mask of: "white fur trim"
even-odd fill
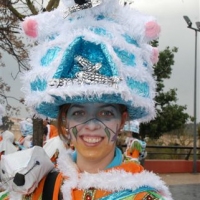
[[[64,200],[71,200],[71,190],[75,188],[82,190],[87,189],[91,187],[95,187],[96,189],[105,190],[112,192],[125,190],[126,189],[130,189],[134,190],[140,187],[145,186],[153,187],[163,196],[165,200],[172,200],[171,195],[167,187],[164,182],[160,178],[160,177],[155,174],[151,172],[146,171],[146,170],[140,173],[136,173],[134,174],[126,172],[123,170],[111,170],[107,172],[101,171],[96,174],[91,174],[86,172],[78,173],[77,167],[73,161],[69,157],[69,153],[62,153],[58,160],[58,167],[63,174],[66,178],[62,187],[63,197],[64,195]]]
[[[50,12],[45,12],[35,16],[31,16],[25,19],[34,19],[38,25],[38,35],[36,39],[38,45],[31,49],[30,56],[30,64],[32,69],[25,74],[22,78],[23,86],[22,91],[26,94],[25,101],[27,106],[32,108],[37,113],[36,109],[42,102],[54,104],[54,99],[51,94],[64,98],[67,96],[72,98],[78,94],[83,94],[89,96],[96,93],[100,96],[103,94],[115,94],[119,93],[124,101],[128,101],[132,102],[131,106],[144,108],[149,115],[138,120],[143,121],[148,121],[155,117],[154,101],[155,91],[155,82],[152,76],[152,63],[151,59],[152,53],[152,47],[148,44],[149,40],[145,35],[145,24],[151,21],[156,21],[154,17],[145,15],[136,10],[127,6],[120,6],[118,0],[101,0],[104,2],[101,5],[93,8],[82,10],[72,14],[68,17],[64,18],[64,11],[70,6],[74,5],[74,0],[63,1],[64,5]],[[114,64],[119,75],[123,80],[118,84],[119,88],[118,89],[99,84],[100,85],[84,85],[84,89],[77,84],[71,86],[55,88],[48,87],[43,91],[32,91],[30,84],[31,83],[39,78],[48,84],[56,72],[63,58],[63,54],[69,46],[76,38],[82,36],[87,41],[97,44],[103,44],[111,57]],[[138,93],[137,89],[133,90],[128,87],[126,81],[127,78],[131,78],[138,82],[147,84],[149,89],[149,94],[147,98]],[[134,55],[134,66],[130,66],[123,63],[114,50],[114,47]],[[59,46],[60,50],[54,60],[46,66],[42,66],[41,60],[48,50]],[[93,29],[96,28],[106,30],[107,35],[96,34]],[[129,37],[136,40],[137,46],[127,41],[125,41],[125,37]],[[106,17],[99,20],[97,20],[97,16],[102,16]],[[49,39],[54,36],[54,39]]]

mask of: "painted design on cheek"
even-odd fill
[[[78,132],[76,127],[75,125],[72,129],[72,132],[75,138],[77,139],[77,136]]]
[[[117,136],[120,130],[118,127],[118,126],[117,124],[116,131],[113,130],[106,126],[106,124],[100,120],[96,118],[92,118],[92,119],[86,121],[86,122],[78,124],[70,128],[68,126],[69,134],[72,130],[72,133],[77,140],[77,138],[78,132],[77,127],[81,125],[87,124],[89,122],[93,120],[95,120],[99,122],[105,127],[104,129],[105,133],[108,138],[108,142],[111,141],[111,142],[115,142],[117,140]],[[114,134],[112,138],[111,140],[111,134]],[[71,137],[71,134],[70,135]]]
[[[116,131],[112,133],[114,133],[113,139],[112,137],[111,141],[114,142],[117,140],[117,136],[120,130],[118,127],[118,126],[117,124]]]
[[[108,141],[110,141],[110,136],[111,134],[108,128],[109,127],[105,127],[105,129],[104,129],[106,134],[108,138]]]

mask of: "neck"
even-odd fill
[[[102,159],[97,159],[91,158],[93,159],[87,158],[85,158],[78,154],[77,157],[77,165],[80,171],[81,172],[85,172],[83,171],[90,173],[97,173],[102,170],[103,170],[110,164],[114,157],[115,151],[115,149],[112,149],[114,150],[108,153],[110,154],[106,154],[108,155]]]

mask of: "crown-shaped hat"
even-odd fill
[[[60,7],[50,12],[45,12],[38,15],[26,18],[22,25],[24,32],[38,44],[30,50],[30,64],[32,69],[22,77],[24,85],[22,89],[26,95],[25,100],[27,105],[33,108],[38,114],[52,118],[56,118],[58,111],[60,105],[70,103],[114,103],[127,105],[130,120],[137,119],[141,121],[148,121],[155,116],[154,100],[155,82],[152,76],[152,67],[158,58],[158,50],[150,46],[149,42],[157,38],[161,28],[153,17],[144,15],[129,6],[120,5],[118,0],[65,0]]]

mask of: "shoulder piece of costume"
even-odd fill
[[[32,107],[34,112],[44,117],[56,118],[58,113],[59,106],[68,103],[114,103],[127,105],[130,120],[134,119],[138,119],[143,122],[148,121],[155,117],[154,99],[155,93],[155,82],[152,76],[152,66],[158,61],[158,50],[149,45],[150,41],[158,38],[160,28],[154,17],[141,14],[139,11],[135,10],[129,6],[120,5],[118,0],[89,0],[82,4],[77,4],[72,0],[63,0],[63,4],[58,8],[50,12],[45,12],[35,16],[31,16],[26,18],[22,25],[23,30],[26,35],[33,39],[33,43],[38,45],[30,49],[30,60],[31,70],[24,74],[22,78],[23,84],[22,90],[25,94],[25,101],[28,107]]]
[[[92,174],[85,172],[79,173],[77,167],[67,152],[63,152],[58,159],[58,167],[65,178],[64,183],[61,188],[63,195],[64,200],[72,200],[71,191],[76,188],[79,190],[86,190],[90,188],[94,188],[98,190],[107,191],[112,194],[106,197],[101,198],[103,199],[120,199],[123,195],[123,197],[127,197],[132,195],[133,197],[143,192],[147,192],[147,194],[152,195],[157,194],[160,200],[172,200],[171,195],[168,189],[165,184],[160,178],[160,177],[155,174],[142,169],[141,165],[132,162],[122,163],[121,165],[113,168],[102,171],[96,174]]]

